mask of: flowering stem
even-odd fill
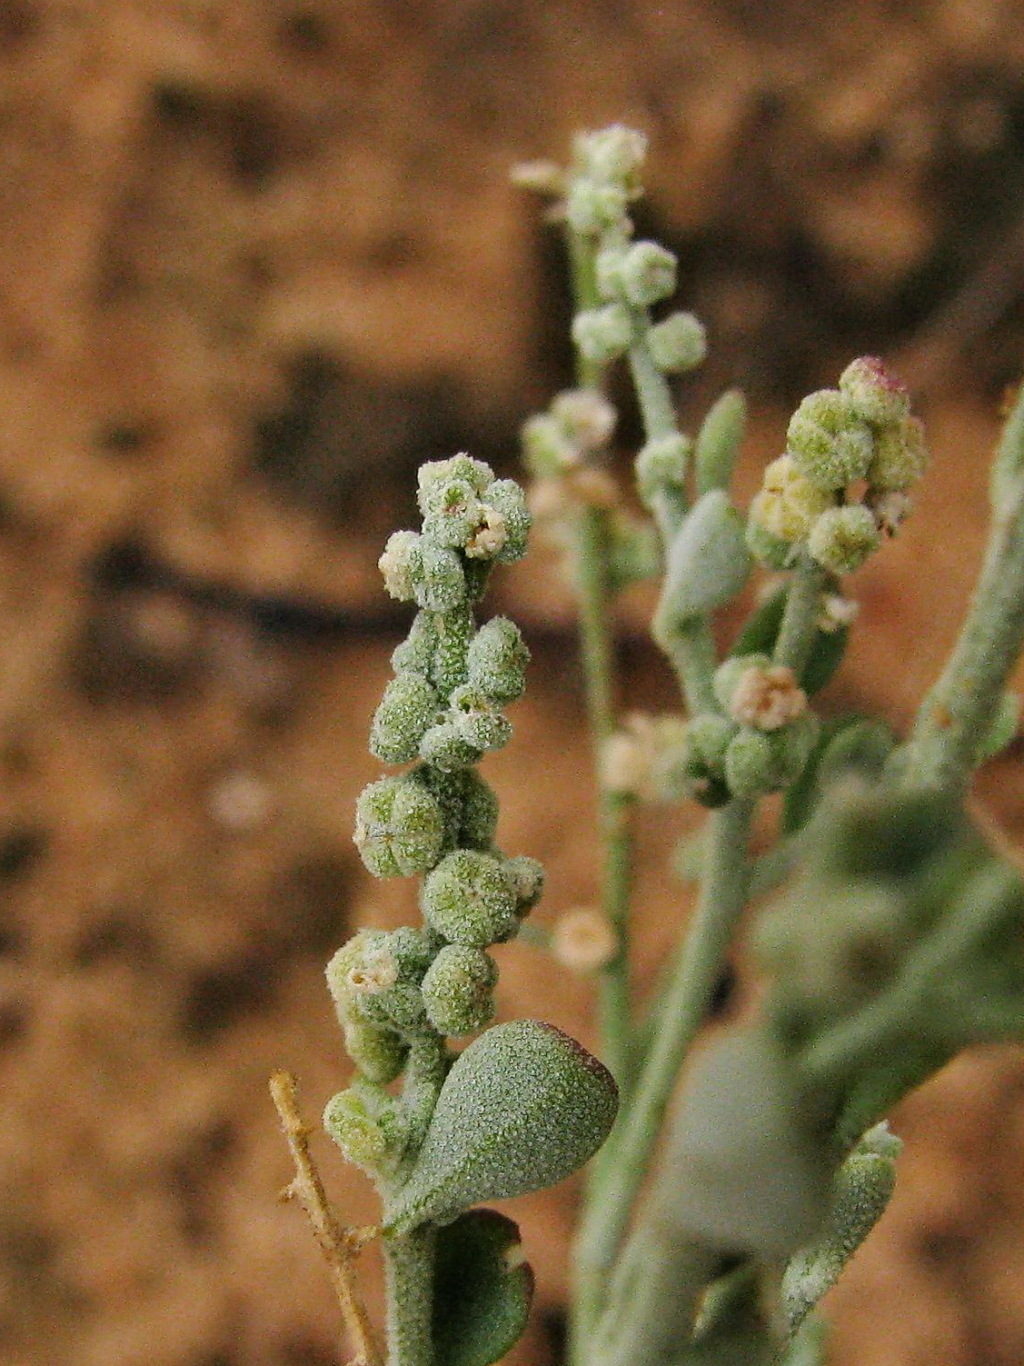
[[[657,640],[667,654],[675,672],[691,715],[716,708],[712,680],[717,661],[710,625],[705,616],[688,619],[675,625],[670,635],[664,635]],[[678,435],[678,425],[670,387],[664,375],[654,363],[644,332],[649,321],[645,311],[638,311],[635,321],[639,333],[629,352],[629,365],[640,408],[645,437],[648,442]],[[655,517],[666,554],[681,522],[683,507],[664,498],[655,509]]]
[[[579,601],[579,629],[589,727],[595,750],[595,763],[598,779],[598,824],[603,853],[601,908],[614,934],[616,949],[599,978],[599,1027],[603,1059],[623,1091],[627,1088],[631,1023],[628,972],[628,915],[632,878],[632,844],[627,799],[605,788],[601,772],[602,749],[615,728],[615,668],[612,626],[611,546],[607,511],[587,506],[580,515],[576,543],[576,582]],[[592,307],[598,298],[594,278],[594,247],[590,240],[570,230],[566,234],[576,310]],[[581,387],[601,388],[604,367],[576,352],[576,380]]]
[[[815,637],[815,629],[821,610],[821,602],[826,578],[824,570],[807,555],[803,554],[798,561],[790,583],[780,628],[773,654],[774,664],[788,666],[798,678],[807,662]]]
[[[690,927],[680,949],[657,1031],[632,1098],[621,1121],[614,1162],[601,1165],[601,1180],[584,1214],[575,1253],[579,1301],[577,1338],[580,1362],[584,1359],[586,1342],[597,1321],[614,1261],[661,1125],[664,1112],[683,1059],[706,1016],[739,917],[746,903],[749,877],[747,850],[753,802],[736,800],[712,814],[702,892]]]

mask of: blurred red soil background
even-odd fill
[[[682,299],[707,321],[713,354],[679,399],[690,426],[724,384],[741,382],[756,409],[743,477],[749,490],[796,401],[859,352],[886,355],[914,385],[937,459],[915,518],[854,585],[864,611],[848,669],[824,698],[828,708],[872,706],[904,723],[950,641],[976,563],[985,513],[985,468],[1005,387],[1019,378],[1024,344],[1024,12],[1011,0],[836,4],[748,0],[546,4],[528,0],[7,0],[0,8],[0,1063],[0,1357],[16,1366],[318,1366],[340,1360],[336,1309],[301,1215],[273,1200],[291,1172],[265,1087],[273,1067],[297,1070],[310,1116],[345,1082],[346,1065],[322,980],[322,962],[353,927],[409,919],[412,889],[372,884],[350,846],[352,801],[378,767],[365,751],[366,728],[406,618],[382,595],[374,565],[386,531],[411,519],[410,479],[417,463],[467,449],[513,474],[519,422],[569,380],[565,287],[556,239],[506,177],[514,160],[565,155],[572,132],[621,119],[650,134],[649,194],[640,224],[681,253]],[[894,1205],[832,1299],[836,1366],[1017,1366],[1024,1349],[1024,1057],[1009,1048],[964,1058],[902,1108],[895,1125],[909,1143]],[[531,692],[517,708],[516,738],[485,770],[503,798],[502,845],[549,863],[543,922],[595,893],[586,752],[568,592],[543,548],[502,578],[493,600],[520,619],[536,655]],[[538,1306],[518,1366],[556,1363],[572,1191],[512,1202],[538,1273]],[[524,945],[502,949],[501,1014],[544,1013],[590,1041],[590,988]],[[640,973],[649,979],[687,902],[664,868],[682,817],[656,812],[642,818]],[[624,607],[625,704],[672,707],[666,671],[643,635],[643,594]],[[1013,838],[1024,836],[1020,747],[982,776],[981,799]],[[338,1205],[354,1223],[373,1219],[372,1198],[322,1141],[316,1145]]]

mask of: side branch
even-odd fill
[[[297,1102],[297,1081],[291,1073],[277,1070],[271,1077],[269,1086],[296,1169],[295,1177],[282,1192],[282,1199],[296,1199],[306,1214],[328,1267],[348,1335],[357,1350],[351,1366],[384,1366],[383,1358],[373,1336],[368,1315],[359,1295],[353,1264],[361,1248],[377,1234],[376,1228],[349,1229],[341,1225],[327,1200],[321,1179],[309,1151],[309,1129],[302,1119]]]

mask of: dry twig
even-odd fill
[[[282,1199],[297,1199],[308,1217],[321,1250],[327,1262],[346,1328],[357,1353],[350,1366],[384,1366],[383,1359],[373,1336],[368,1315],[358,1292],[353,1263],[361,1248],[377,1234],[376,1228],[348,1228],[341,1225],[327,1200],[321,1179],[310,1155],[308,1141],[310,1131],[303,1121],[298,1108],[296,1078],[290,1073],[278,1070],[270,1078],[270,1089],[296,1168],[296,1176],[282,1192]]]

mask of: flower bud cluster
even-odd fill
[[[800,775],[812,754],[819,731],[819,722],[809,708],[807,696],[788,667],[773,665],[766,655],[755,654],[729,658],[715,671],[714,692],[722,711],[703,711],[688,723],[685,768],[692,796],[711,808],[723,804],[732,797],[751,798],[788,787]]]
[[[422,533],[400,532],[390,538],[381,565],[389,593],[420,607],[407,638],[391,656],[396,674],[386,687],[371,726],[370,751],[386,763],[413,765],[404,772],[379,778],[364,790],[356,804],[355,842],[368,869],[377,877],[421,876],[422,928],[360,931],[337,952],[327,967],[328,984],[359,1079],[329,1104],[324,1123],[351,1160],[379,1173],[391,1170],[412,1141],[411,1117],[383,1089],[424,1049],[444,1063],[443,1037],[467,1035],[485,1027],[493,1016],[497,967],[486,949],[513,937],[542,892],[542,865],[524,856],[508,858],[495,847],[498,799],[474,768],[484,753],[505,745],[511,729],[503,708],[523,695],[528,651],[514,622],[497,616],[478,628],[472,612],[492,563],[522,556],[529,520],[521,490],[512,480],[497,480],[488,466],[463,454],[422,468],[419,483]],[[565,396],[558,415],[583,444],[604,440],[614,418],[583,396]]]
[[[816,391],[803,400],[789,423],[786,453],[766,468],[762,488],[751,504],[747,533],[748,544],[756,557],[776,568],[786,567],[800,545],[832,575],[851,573],[879,546],[883,534],[892,535],[910,508],[908,491],[923,473],[928,459],[921,422],[910,414],[910,398],[904,386],[874,357],[861,357],[850,363],[840,376],[838,389]],[[854,496],[850,485],[863,489]]]

